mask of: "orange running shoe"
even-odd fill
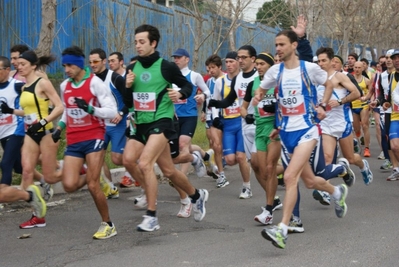
[[[21,226],[18,226],[22,229],[28,229],[36,227],[45,227],[46,225],[45,218],[39,218],[33,215],[32,215],[31,219],[19,225]]]
[[[125,188],[129,188],[135,186],[135,181],[134,181],[129,177],[125,175],[122,179],[120,183],[120,187]]]
[[[364,150],[364,152],[363,156],[366,157],[370,157],[371,156],[369,148],[366,147]]]

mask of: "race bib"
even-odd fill
[[[399,112],[399,107],[395,102],[393,106],[393,111],[398,112]]]
[[[90,115],[88,113],[81,109],[77,107],[73,108],[67,108],[67,125],[70,127],[78,127],[87,126],[92,124]]]
[[[260,117],[268,117],[276,115],[274,113],[270,113],[263,110],[263,107],[266,105],[273,105],[275,104],[271,101],[274,99],[263,99],[263,100],[259,102],[257,108],[258,108],[258,112]]]
[[[12,124],[13,121],[12,114],[1,114],[0,117],[0,126],[11,124]]]
[[[282,113],[285,117],[286,116],[305,115],[305,108],[304,99],[303,95],[297,95],[293,96],[290,96],[278,99],[281,105]]]
[[[150,112],[152,112],[156,110],[156,95],[154,92],[142,93],[135,93],[134,91],[133,95],[134,101],[134,107],[135,111]]]
[[[28,114],[24,116],[24,125],[25,131],[27,130],[29,126],[39,121],[38,120],[38,119],[36,114],[34,113],[30,114]]]
[[[246,89],[245,88],[243,89],[239,88],[238,91],[238,97],[242,99],[244,98],[246,93]]]
[[[232,104],[234,105],[228,106],[230,107],[224,109],[225,116],[231,116],[238,115],[239,117],[240,113],[240,108],[237,98],[234,103]]]

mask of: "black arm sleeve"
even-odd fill
[[[378,80],[379,95],[378,93],[377,98],[377,99],[380,105],[381,105],[385,102],[386,102],[384,94],[384,89],[381,82],[381,73],[380,76]]]
[[[244,97],[244,101],[249,102],[252,100],[252,95],[253,85],[253,81],[251,81],[248,85],[246,89],[246,92]]]
[[[122,96],[123,97],[123,101],[125,104],[125,97],[127,97],[127,93],[128,95],[129,91],[131,95],[131,90],[128,90],[126,87],[125,81],[124,77],[123,77],[115,72],[113,72],[111,79],[116,88]],[[126,105],[127,104],[124,105],[120,111],[121,111],[125,114],[127,114],[129,112],[128,108]]]
[[[313,58],[313,53],[311,45],[310,47],[310,42],[306,39],[299,39],[298,41],[298,45],[297,50],[299,55],[299,59],[305,61],[312,62]]]
[[[182,95],[183,96],[179,99],[185,99],[189,97],[192,93],[193,87],[191,83],[183,76],[180,70],[175,63],[170,62],[166,60],[162,60],[161,70],[162,74],[166,81],[173,83],[182,89],[179,91]]]
[[[237,97],[236,91],[234,90],[236,79],[236,77],[234,77],[231,83],[231,89],[229,93],[223,100],[215,101],[214,100],[215,104],[214,107],[217,108],[226,108],[232,105]]]

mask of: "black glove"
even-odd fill
[[[253,124],[255,121],[254,115],[252,114],[247,114],[245,118],[246,123],[249,124]]]
[[[223,123],[219,117],[217,117],[213,119],[212,126],[220,130],[223,130]]]
[[[44,127],[40,122],[35,123],[30,125],[29,126],[27,129],[27,133],[32,135],[37,133],[40,129]]]
[[[268,105],[264,105],[262,109],[266,112],[271,113],[275,113],[275,104],[270,104]]]
[[[93,114],[94,111],[92,106],[87,103],[84,99],[82,99],[75,97],[75,102],[79,108],[90,114]]]
[[[130,134],[131,130],[130,131],[130,126],[128,126],[125,130],[125,136],[128,138],[130,138]]]
[[[56,143],[60,140],[61,136],[61,131],[60,129],[56,129],[52,134],[52,138],[54,142],[55,143]]]
[[[2,101],[1,102],[1,112],[5,114],[13,114],[14,109],[10,108],[7,104],[6,102]]]
[[[208,108],[212,107],[216,107],[219,101],[218,100],[210,99],[208,104]]]

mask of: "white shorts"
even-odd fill
[[[253,124],[243,124],[242,130],[244,145],[244,147],[247,159],[251,160],[251,153],[256,152],[255,135],[256,130],[256,126]]]
[[[339,120],[334,122],[330,121],[326,121],[322,120],[320,123],[321,129],[323,134],[329,135],[334,137],[338,140],[344,138],[348,136],[352,133],[352,123],[345,121],[339,121]]]

